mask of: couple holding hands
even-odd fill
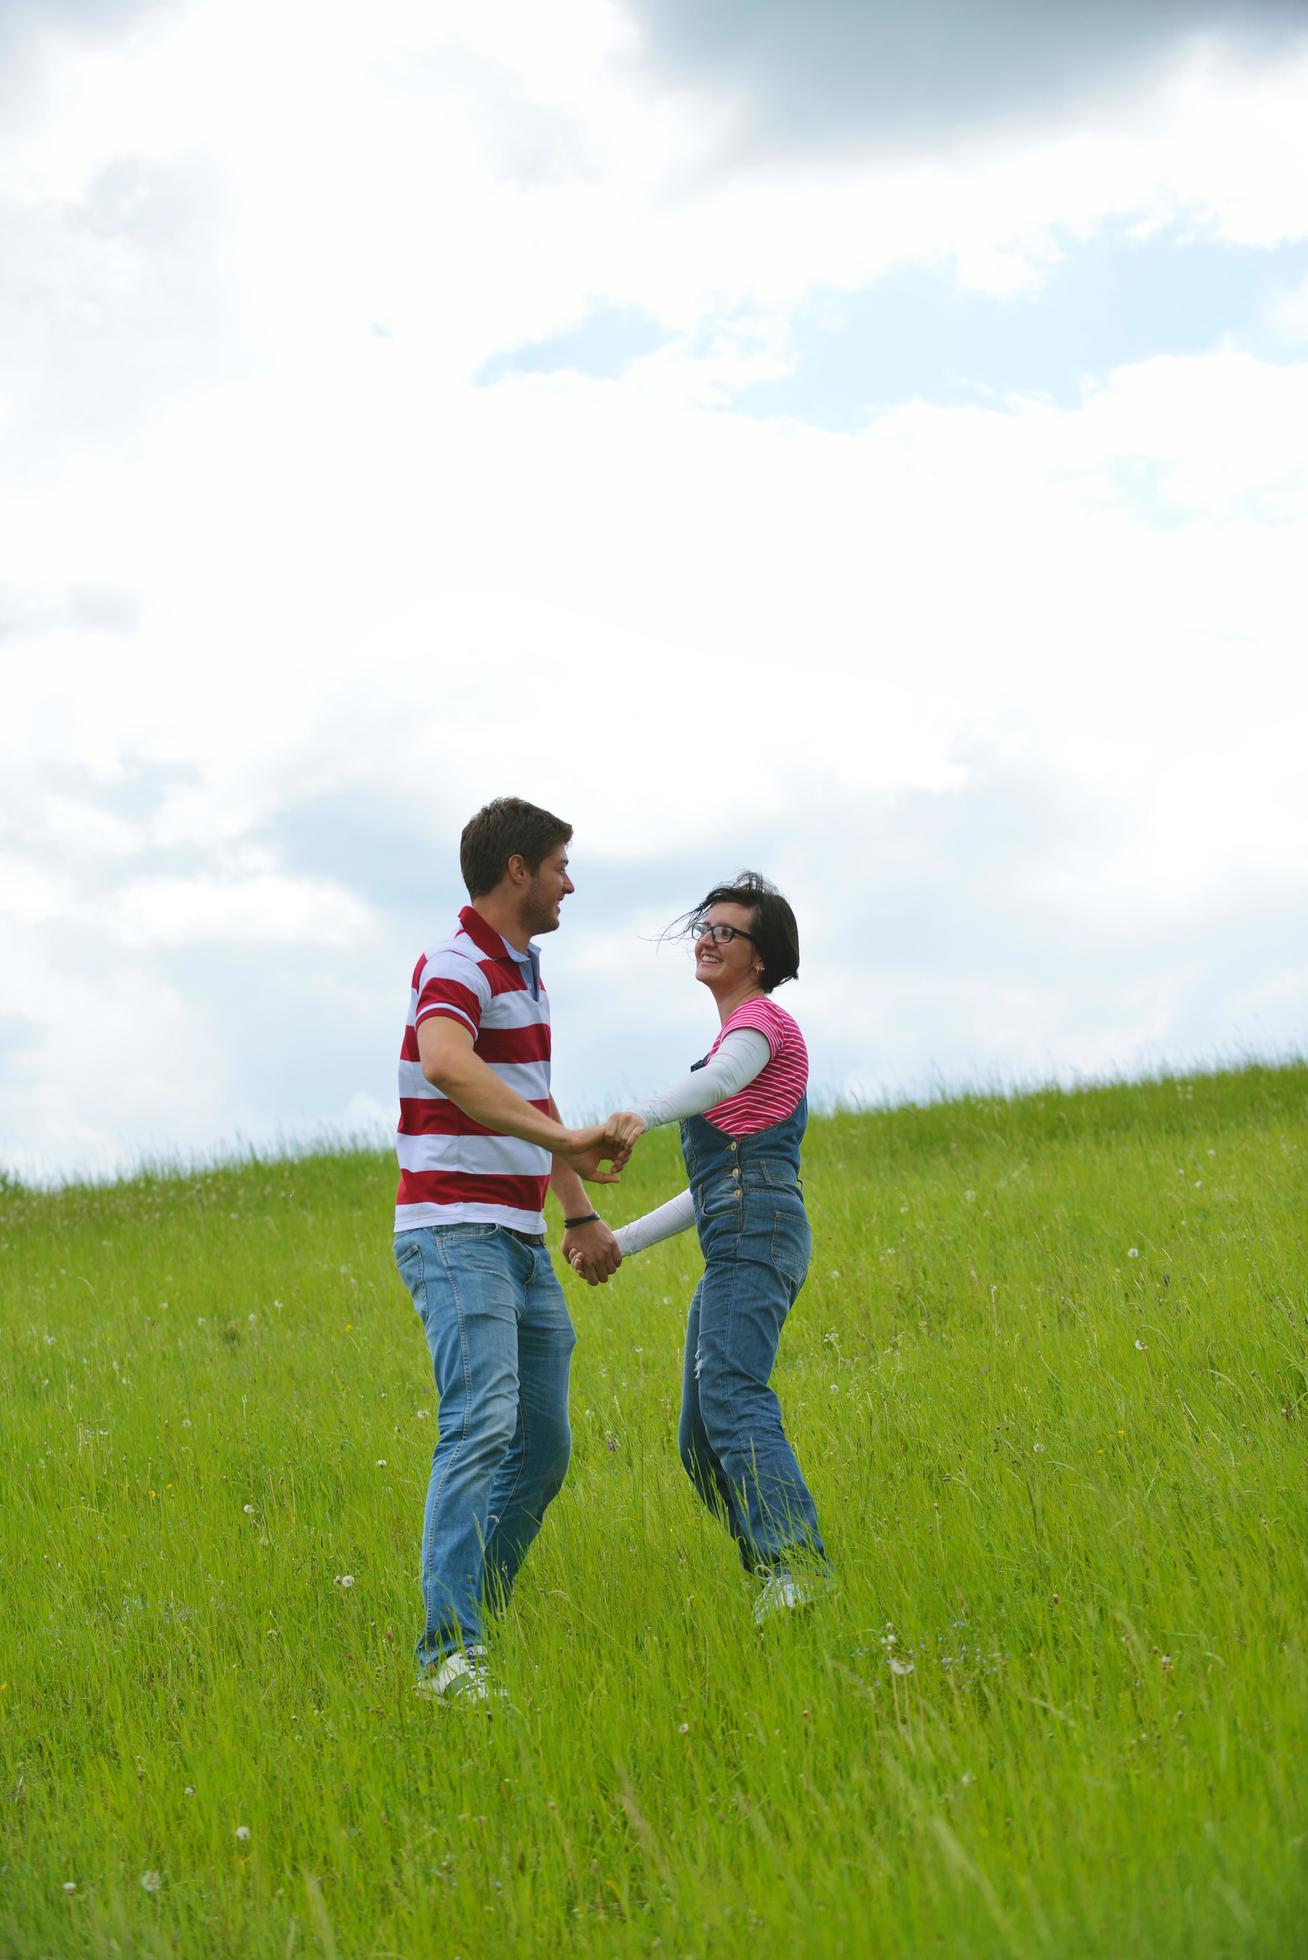
[[[421,1580],[427,1619],[417,1649],[421,1691],[441,1700],[483,1700],[496,1691],[486,1660],[486,1616],[502,1606],[569,1462],[568,1375],[575,1335],[546,1246],[543,1207],[548,1186],[564,1208],[564,1257],[592,1286],[606,1282],[625,1258],[694,1226],[705,1265],[689,1306],[679,1444],[681,1459],[706,1505],[726,1524],[757,1587],[753,1611],[760,1622],[808,1603],[830,1576],[814,1504],[785,1433],[770,1378],[783,1324],[807,1273],[810,1237],[798,1167],[806,1117],[807,1052],[798,1025],[770,997],[799,967],[798,933],[789,903],[753,872],[711,891],[683,920],[694,940],[695,978],[713,999],[720,1026],[709,1052],[663,1092],[584,1130],[564,1127],[549,1090],[550,1014],[534,937],[558,929],[562,901],[575,890],[567,871],[571,826],[534,805],[505,797],[480,810],[463,831],[460,863],[470,899],[455,934],[416,963],[401,1059],[395,1257],[425,1329],[441,1403],[424,1516]],[[645,1129],[679,1122],[688,1185],[665,1204],[614,1232],[591,1209],[581,1180],[613,1182]]]

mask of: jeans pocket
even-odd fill
[[[710,1185],[703,1193],[701,1201],[701,1213],[704,1219],[712,1221],[739,1216],[742,1209],[743,1194],[741,1185],[737,1179],[728,1175]]]
[[[771,1257],[774,1267],[798,1288],[806,1278],[811,1252],[811,1234],[806,1217],[801,1213],[785,1212],[776,1217],[771,1236]]]

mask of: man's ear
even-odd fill
[[[530,882],[532,874],[528,871],[524,857],[519,853],[513,853],[506,859],[505,874],[513,884],[517,885]]]

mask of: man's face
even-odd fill
[[[524,892],[521,904],[521,919],[529,934],[533,936],[554,931],[560,925],[560,910],[563,899],[576,889],[568,875],[568,854],[566,846],[560,845],[543,860]]]

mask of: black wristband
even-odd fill
[[[600,1221],[598,1212],[592,1211],[584,1215],[571,1218],[564,1217],[565,1228],[569,1229]]]

